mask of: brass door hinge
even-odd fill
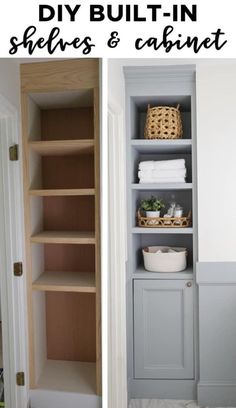
[[[20,372],[16,373],[16,384],[19,386],[24,386],[25,384],[25,373],[23,372]]]
[[[17,144],[10,146],[9,151],[9,157],[10,161],[17,161],[19,158],[19,145]]]
[[[22,262],[16,262],[18,263],[14,263],[13,268],[14,272],[14,276],[15,276],[19,277],[23,275],[23,266]]]

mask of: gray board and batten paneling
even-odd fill
[[[197,264],[197,282],[199,289],[199,344],[200,366],[198,389],[198,402],[200,405],[217,406],[236,406],[236,262],[201,262]]]

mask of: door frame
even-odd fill
[[[108,320],[109,324],[108,341],[108,406],[114,408],[127,407],[127,374],[126,337],[126,270],[127,252],[126,215],[126,187],[125,162],[124,114],[122,108],[113,101],[109,100],[108,107],[108,179],[109,225],[109,257],[108,291],[109,295],[108,304]]]
[[[0,95],[0,251],[1,263],[0,280],[1,302],[2,315],[4,382],[5,403],[7,408],[25,408],[28,404],[28,387],[27,380],[28,376],[27,361],[27,352],[26,305],[26,293],[25,274],[21,277],[15,277],[13,273],[13,266],[14,262],[24,262],[23,229],[23,214],[21,160],[21,151],[19,152],[20,158],[18,161],[9,161],[9,147],[14,144],[19,144],[19,120],[17,111],[4,97]],[[16,386],[16,373],[22,370],[25,374],[26,386]]]

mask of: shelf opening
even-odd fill
[[[33,141],[40,140],[64,140],[93,139],[94,135],[93,90],[91,89],[84,89],[86,90],[62,92],[40,93],[31,93],[28,99],[29,125],[29,140]]]
[[[94,234],[95,226],[95,200],[94,196],[51,196],[41,197],[33,196],[31,199],[32,236],[42,232],[52,232],[57,236],[58,231],[63,238],[63,232],[66,232],[69,237],[70,233],[74,236],[76,232],[80,232],[86,235],[90,234]]]
[[[56,272],[60,271],[65,272],[72,272],[77,273],[84,272],[94,274],[95,268],[95,249],[94,245],[86,245],[82,246],[78,245],[62,244],[33,244],[32,247],[32,258],[34,267],[33,270],[33,280],[37,279],[43,272],[47,271]]]
[[[134,150],[132,160],[133,158],[132,178],[131,182],[135,183],[139,183],[138,173],[139,169],[139,163],[143,161],[159,161],[170,160],[183,159],[185,160],[186,172],[186,180],[185,178],[186,183],[191,183],[192,181],[192,155],[188,153],[189,154],[183,153],[170,154],[146,153],[139,153],[138,151]]]
[[[192,272],[193,264],[193,240],[191,235],[185,234],[175,235],[177,234],[147,234],[141,235],[143,234],[138,234],[133,236],[132,245],[133,246],[134,260],[132,274],[139,271],[145,271],[144,268],[142,249],[149,246],[163,246],[182,247],[187,248],[188,255],[187,256],[187,269]]]
[[[82,292],[89,293],[96,293],[95,270],[95,245],[83,245],[43,244],[34,244],[32,247],[32,253],[33,269],[32,273],[33,281],[33,290],[50,291]]]
[[[88,393],[96,393],[94,376],[96,357],[96,323],[95,294],[87,293],[47,292],[41,292],[33,291],[33,298],[34,330],[35,356],[35,368],[36,388],[40,387],[47,388],[47,382],[55,389],[60,390],[62,378],[68,370],[73,370],[67,374],[71,377],[72,383],[68,383],[67,379],[65,379],[64,389],[71,392],[73,387],[75,392],[82,386],[87,388]],[[55,375],[50,378],[54,370]],[[55,373],[55,368],[57,368],[57,373]],[[89,372],[92,376],[90,379]]]
[[[153,196],[161,199],[165,206],[165,208],[161,210],[161,217],[163,217],[167,212],[171,202],[175,202],[183,208],[183,216],[187,216],[190,211],[192,212],[192,190],[153,190],[151,189],[146,191],[138,190],[132,190],[132,216],[133,214],[132,221],[132,227],[138,226],[137,221],[137,211],[140,207],[142,200],[149,199]],[[193,216],[192,218],[192,226],[193,224]]]
[[[183,139],[191,139],[191,96],[187,95],[161,95],[155,96],[139,96],[131,97],[130,100],[131,115],[133,116],[134,120],[131,126],[131,139],[144,139],[144,129],[146,118],[148,103],[151,107],[160,106],[168,106],[177,107],[178,104],[180,104],[180,109],[182,121],[183,129]]]
[[[30,160],[29,165],[30,169],[30,189],[75,189],[94,188],[95,183],[94,180],[94,155],[92,154],[56,156],[44,156],[42,157],[38,154],[32,151],[30,155]]]

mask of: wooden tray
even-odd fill
[[[145,217],[141,215],[140,211],[139,209],[137,213],[138,225],[139,227],[152,228],[183,228],[190,227],[191,225],[191,212],[188,213],[188,216],[184,217]]]

